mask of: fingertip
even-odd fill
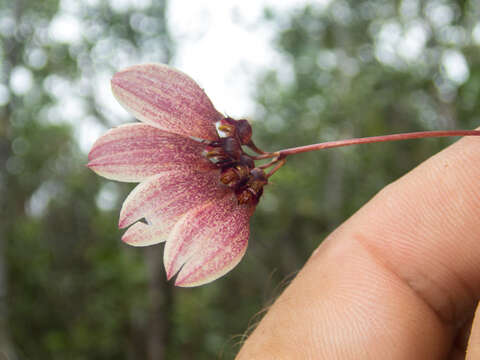
[[[474,317],[472,325],[468,342],[467,350],[466,355],[466,360],[475,360],[480,359],[480,305],[477,304],[477,306]]]

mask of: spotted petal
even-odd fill
[[[214,167],[202,154],[206,146],[194,140],[179,135],[166,132],[146,124],[136,123],[123,125],[110,130],[96,141],[89,154],[89,167],[100,175],[113,180],[132,182],[138,182],[158,173],[175,169],[186,168],[210,170]]]
[[[166,65],[156,64],[145,64],[131,67],[115,74],[112,80],[112,91],[119,102],[132,114],[138,119],[146,123],[166,131],[186,136],[190,136],[208,140],[214,140],[218,138],[214,123],[224,117],[215,109],[210,100],[198,84],[187,75]]]
[[[135,246],[147,246],[156,244],[162,242],[166,240],[163,227],[156,226],[152,225],[148,225],[142,222],[138,222],[129,227],[122,237],[122,241],[130,245]]]
[[[180,219],[170,233],[166,243],[164,255],[164,264],[169,279],[179,271],[175,285],[185,287],[198,286],[212,281],[222,276],[236,266],[243,256],[247,248],[249,233],[249,219],[253,209],[249,206],[238,205],[236,197],[231,193],[219,200],[208,202],[190,211]]]
[[[123,228],[142,218],[146,218],[154,225],[162,228],[164,233],[167,234],[176,222],[180,216],[184,214],[192,208],[204,202],[221,197],[230,190],[219,182],[219,171],[198,172],[183,170],[177,171],[165,172],[150,178],[144,182],[139,184],[129,195],[122,206],[119,223],[119,227]]]

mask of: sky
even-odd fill
[[[219,111],[235,118],[248,117],[254,113],[255,105],[253,95],[256,87],[255,82],[259,75],[270,69],[281,69],[279,73],[287,82],[292,73],[289,63],[275,49],[275,36],[278,31],[278,22],[265,22],[263,15],[265,7],[269,7],[282,17],[288,18],[296,11],[311,3],[318,9],[337,5],[341,7],[341,2],[333,0],[258,0],[254,1],[236,0],[170,0],[168,14],[169,26],[173,39],[178,45],[173,64],[194,78],[205,90]],[[453,10],[439,1],[431,1],[428,6],[427,16],[430,20],[430,25],[419,18],[420,4],[419,0],[402,0],[401,5],[401,13],[405,24],[385,21],[378,33],[375,42],[377,60],[385,64],[395,67],[422,61],[425,47],[433,32],[443,27],[448,27],[448,34],[455,34],[455,28],[451,25],[454,18]],[[442,70],[453,83],[460,85],[469,78],[469,69],[465,57],[459,51],[447,50],[441,56]],[[473,40],[480,44],[480,21],[472,33]]]
[[[206,91],[219,111],[236,118],[241,118],[253,113],[254,104],[252,99],[256,76],[270,68],[279,68],[288,66],[274,48],[275,24],[263,21],[263,9],[267,6],[280,13],[290,13],[310,2],[305,0],[258,0],[254,1],[236,0],[210,0],[206,1],[174,0],[169,3],[167,20],[173,39],[178,45],[173,63],[196,80]]]

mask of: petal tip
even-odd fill
[[[85,167],[92,171],[96,174],[103,177],[108,178],[109,178],[107,174],[107,176],[102,172],[102,168],[95,161],[91,161],[86,164],[85,163]]]
[[[214,107],[207,95],[194,80],[181,71],[163,64],[149,63],[129,67],[114,74],[111,80],[112,93],[119,103],[129,112],[139,120],[163,130],[185,136],[191,136],[205,139],[216,140],[218,137],[214,123],[224,117]]]
[[[137,247],[144,247],[158,244],[165,241],[163,234],[163,228],[155,226],[146,224],[142,222],[136,222],[123,234],[122,239],[123,242],[129,245]]]
[[[119,220],[118,224],[118,228],[121,229],[125,228],[127,226],[126,219],[121,217]],[[123,241],[123,236],[122,239]]]
[[[186,277],[177,276],[177,278],[175,280],[174,285],[178,287],[191,287],[193,286],[189,284],[188,280],[188,276]]]
[[[126,244],[128,245],[132,245],[130,241],[128,240],[130,240],[128,235],[127,234],[126,232],[121,238],[121,241]]]
[[[190,287],[192,286],[185,285],[184,282],[180,281],[177,279],[174,284],[175,286],[180,287]]]
[[[175,272],[173,272],[171,266],[169,269],[165,269],[166,273],[166,277],[167,281],[171,280],[172,278],[175,274]],[[176,282],[175,283],[176,285]]]
[[[136,243],[135,239],[136,238],[129,235],[131,234],[128,234],[128,230],[121,238],[122,242],[130,246],[137,247],[141,247],[146,245]]]
[[[168,257],[168,251],[165,251],[164,249],[164,258],[163,260],[166,277],[167,281],[170,281],[178,272],[178,268],[176,268],[175,263],[175,262],[170,260]],[[167,239],[167,243],[168,245],[168,241]]]
[[[175,286],[180,287],[195,287],[204,285],[212,282],[218,279],[219,278],[212,278],[208,277],[204,278],[197,278],[192,281],[190,274],[182,277],[180,273],[179,275],[175,281]]]

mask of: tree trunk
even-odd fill
[[[149,291],[150,307],[148,323],[147,346],[147,360],[162,360],[167,359],[167,350],[172,326],[171,323],[171,315],[173,308],[173,288],[171,284],[166,281],[163,268],[163,251],[162,246],[153,246],[146,249],[146,258],[149,282]]]
[[[6,180],[7,186],[0,193],[0,219],[3,219],[0,225],[0,360],[16,360],[17,358],[10,335],[8,324],[8,291],[6,253],[6,245],[7,233],[12,224],[4,219],[15,219],[19,208],[18,206],[7,193],[8,185],[10,178],[7,173]],[[11,154],[11,144],[8,137],[11,117],[14,98],[12,97],[11,101],[0,115],[1,124],[0,125],[0,169],[6,169],[6,164]],[[6,60],[2,65],[3,78],[8,85],[11,67],[17,59],[21,57],[21,48],[18,40],[13,38],[9,40],[3,39],[2,46]],[[18,0],[14,6],[14,20],[18,24],[21,17],[22,9],[22,1]],[[14,216],[9,218],[9,216],[13,210]]]
[[[16,359],[16,357],[12,343],[9,334],[7,319],[8,317],[7,294],[7,282],[5,258],[5,250],[6,246],[5,241],[6,237],[4,235],[5,231],[4,231],[3,226],[0,230],[0,360],[12,360]]]

